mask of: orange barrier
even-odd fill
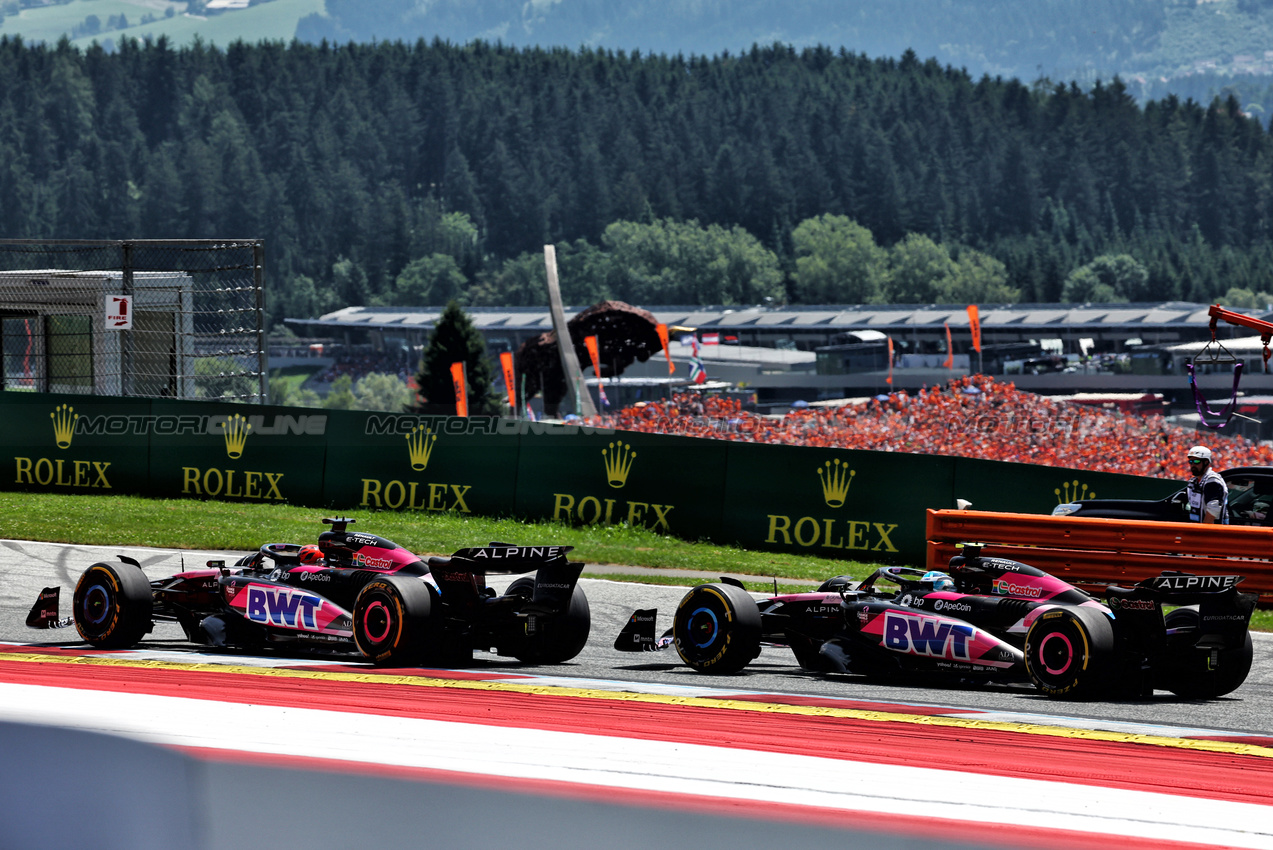
[[[927,564],[929,569],[943,569],[957,552],[956,542],[978,542],[988,544],[985,554],[1013,559],[1035,566],[1080,586],[1129,585],[1171,569],[1200,574],[1238,574],[1246,577],[1241,590],[1258,593],[1260,606],[1273,606],[1273,528],[1050,516],[961,510],[926,511]]]

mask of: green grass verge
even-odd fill
[[[698,579],[679,575],[636,575],[617,573],[613,574],[589,572],[587,578],[668,586],[691,586],[702,581]],[[763,594],[808,592],[813,588],[808,584],[790,584],[772,580],[766,581],[754,581],[744,580],[742,583],[747,590]]]
[[[605,573],[604,565],[611,564],[757,576],[755,582],[744,582],[750,591],[771,592],[776,577],[780,593],[806,589],[781,579],[821,580],[840,573],[864,579],[876,565],[859,562],[745,550],[716,544],[688,542],[623,525],[574,527],[556,523],[529,523],[516,520],[452,515],[374,511],[350,513],[358,521],[353,528],[386,537],[419,554],[449,554],[458,549],[497,540],[522,545],[569,545],[576,548],[571,557],[599,567],[589,574],[616,580],[669,585],[693,584],[693,577]],[[0,516],[6,517],[0,537],[91,545],[130,545],[177,549],[252,551],[265,542],[311,542],[324,527],[318,521],[332,512],[297,506],[141,498],[133,496],[77,496],[0,492]],[[1273,631],[1273,610],[1258,610],[1252,618],[1252,630]]]
[[[267,541],[312,542],[324,528],[318,521],[332,511],[294,506],[144,498],[131,496],[75,496],[0,492],[0,514],[6,517],[1,537],[82,544],[151,546],[160,548],[252,551]],[[624,525],[573,527],[557,523],[528,523],[515,520],[441,514],[368,511],[348,514],[358,520],[353,529],[378,534],[420,554],[449,554],[458,549],[497,540],[522,545],[574,545],[572,558],[596,565],[614,564],[819,581],[836,573],[864,577],[875,567],[864,563],[747,550],[705,543],[692,543]]]

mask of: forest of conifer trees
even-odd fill
[[[541,303],[534,280],[543,244],[561,245],[564,296],[574,304],[611,296],[638,303],[699,303],[978,300],[1056,301],[1074,272],[1099,257],[1130,255],[1147,273],[1112,295],[1125,300],[1210,300],[1234,289],[1267,292],[1273,230],[1273,139],[1232,100],[1203,104],[1169,99],[1138,107],[1118,80],[1091,89],[982,78],[907,54],[896,60],[875,60],[827,48],[758,47],[742,55],[686,58],[606,51],[518,49],[485,43],[235,44],[226,49],[124,41],[115,53],[0,39],[0,235],[6,238],[263,237],[266,241],[271,320],[363,303]]]

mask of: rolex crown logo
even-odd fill
[[[437,439],[437,435],[433,433],[421,424],[405,435],[408,445],[411,468],[416,471],[421,471],[425,470],[429,462],[433,446]]]
[[[609,486],[616,489],[622,488],[625,484],[637,452],[632,450],[632,446],[621,441],[609,443],[608,449],[602,449],[602,454],[605,460],[605,468]]]
[[[67,449],[71,444],[76,422],[79,418],[79,414],[74,414],[74,408],[64,404],[55,409],[50,415],[53,422],[56,444],[61,449]]]
[[[239,414],[234,414],[222,423],[223,432],[227,454],[231,459],[238,459],[243,453],[248,433],[252,427],[245,417]]]
[[[845,503],[849,489],[856,471],[848,468],[847,464],[838,459],[833,461],[826,461],[823,468],[819,468],[817,472],[820,478],[824,499],[827,505],[833,508],[841,507]]]
[[[1062,504],[1080,500],[1095,498],[1095,492],[1089,491],[1088,485],[1084,484],[1080,485],[1078,479],[1071,482],[1064,482],[1061,488],[1053,489],[1058,500],[1058,504]]]

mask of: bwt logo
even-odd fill
[[[914,616],[888,611],[885,616],[883,645],[888,649],[907,654],[969,661],[968,642],[975,637],[976,629],[969,624],[952,622],[934,618]]]
[[[322,598],[305,593],[282,589],[274,590],[258,587],[249,587],[247,597],[246,616],[252,621],[263,624],[290,628],[317,629],[316,611],[322,604]]]

